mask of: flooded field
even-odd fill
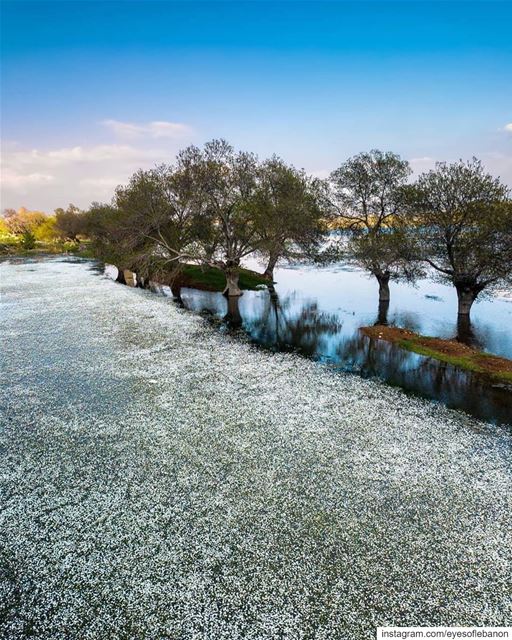
[[[192,638],[203,640],[289,640],[314,637],[326,640],[371,640],[378,625],[507,625],[512,615],[510,591],[512,483],[510,431],[362,377],[329,370],[306,358],[290,353],[272,353],[220,332],[166,297],[113,283],[86,261],[56,259],[2,264],[2,364],[0,456],[0,637],[18,640],[33,636],[41,640]]]
[[[493,383],[479,376],[404,350],[395,345],[367,338],[359,333],[359,327],[384,322],[409,329],[422,334],[467,340],[482,350],[512,358],[512,301],[504,296],[484,299],[474,306],[470,331],[457,325],[455,290],[429,281],[421,281],[417,287],[401,284],[392,284],[392,299],[388,309],[379,308],[376,282],[361,272],[344,267],[324,268],[300,266],[276,269],[274,291],[246,291],[241,298],[228,301],[221,294],[190,289],[182,289],[181,301],[186,308],[221,322],[228,329],[240,328],[257,344],[275,351],[295,351],[334,368],[368,377],[377,377],[392,385],[466,411],[479,418],[504,423],[512,423],[512,388],[499,382]],[[251,268],[261,268],[255,262]]]

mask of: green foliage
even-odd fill
[[[409,164],[394,153],[374,150],[367,153],[362,153],[351,158],[331,174],[333,215],[341,220],[350,238],[344,249],[345,257],[372,274],[387,287],[387,282],[391,279],[406,279],[413,280],[422,273],[418,262],[414,260],[415,254],[414,244],[405,231],[407,221],[404,215],[404,198],[406,182],[411,172]],[[330,252],[336,257],[336,253],[331,246]]]
[[[256,230],[258,251],[269,259],[267,270],[270,275],[278,259],[282,257],[292,258],[301,257],[305,254],[311,256],[317,253],[322,234],[321,221],[322,214],[321,201],[321,182],[310,177],[274,156],[261,165],[258,172],[258,184],[251,204]]]
[[[331,173],[330,180],[333,188],[332,199],[332,216],[341,218],[351,227],[376,232],[382,227],[394,226],[403,213],[402,208],[404,193],[404,188],[411,173],[409,163],[392,152],[383,152],[378,149],[353,156]]]
[[[77,241],[80,235],[86,235],[86,218],[82,212],[77,207],[72,204],[69,204],[66,210],[59,208],[55,210],[55,227],[59,235],[64,239],[72,241]]]
[[[36,239],[33,232],[28,229],[23,232],[21,240],[21,246],[23,250],[28,251],[34,249],[36,245]]]
[[[424,273],[421,264],[417,259],[417,254],[415,244],[412,237],[407,234],[404,228],[397,225],[393,228],[383,228],[378,232],[358,230],[352,230],[347,246],[348,257],[358,265],[377,277],[385,275],[393,280],[405,280],[413,282]]]
[[[73,253],[79,250],[79,243],[74,241],[68,240],[67,240],[62,243],[62,249],[64,252]]]
[[[34,236],[38,242],[47,243],[53,243],[57,242],[61,238],[60,233],[56,225],[56,220],[55,216],[48,216],[34,231]]]
[[[512,277],[512,204],[508,197],[508,189],[496,178],[487,173],[479,161],[474,158],[469,162],[460,161],[452,164],[438,163],[435,169],[421,175],[415,185],[409,189],[408,197],[410,209],[417,218],[418,224],[411,228],[421,257],[434,269],[438,279],[451,283],[456,287],[460,300],[464,298],[469,306],[483,290],[502,284]]]

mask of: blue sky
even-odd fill
[[[373,148],[392,149],[410,160],[416,172],[431,167],[434,161],[480,156],[489,169],[512,187],[512,2],[417,1],[295,2],[208,2],[94,1],[26,2],[2,1],[2,207],[21,206],[49,210],[72,202],[85,207],[93,200],[109,200],[115,185],[126,180],[134,169],[172,160],[178,149],[192,142],[199,144],[213,137],[225,137],[236,146],[256,152],[263,157],[274,153],[318,175],[326,175],[353,153]]]

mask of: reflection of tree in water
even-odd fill
[[[379,377],[394,386],[399,386],[422,396],[442,401],[450,407],[462,409],[482,419],[509,422],[512,409],[512,394],[505,388],[493,385],[484,378],[443,363],[431,358],[427,358],[407,351],[392,343],[382,340],[371,339],[357,331],[357,334],[340,343],[337,354],[339,360],[344,369],[357,372],[366,377]]]
[[[308,356],[320,356],[325,348],[325,344],[328,339],[340,331],[342,324],[335,314],[330,314],[319,311],[317,303],[308,301],[298,309],[293,305],[294,299],[291,295],[281,299],[273,287],[271,287],[260,314],[251,320],[250,331],[251,336],[258,342],[274,349],[283,351],[288,350],[297,350]]]
[[[343,336],[342,324],[336,314],[322,313],[315,301],[304,301],[292,294],[281,298],[272,287],[269,292],[254,296],[225,298],[217,293],[187,291],[183,298],[186,307],[221,320],[227,328],[237,330],[242,326],[255,342],[276,351],[297,351],[306,356],[323,359],[327,354],[331,363],[338,365],[341,369],[358,373],[365,377],[377,377],[394,386],[398,386],[417,394],[444,402],[451,407],[463,409],[482,419],[509,422],[512,411],[512,393],[504,387],[494,386],[486,380],[472,374],[405,350],[389,342],[369,339],[356,329],[353,335]],[[390,323],[418,330],[419,316],[414,313],[393,314]],[[379,306],[377,319],[381,324],[388,310]]]
[[[397,311],[393,315],[389,322],[391,325],[408,329],[412,331],[417,333],[421,333],[422,320],[420,314],[412,312]]]
[[[456,340],[471,347],[478,348],[482,346],[480,341],[476,335],[469,316],[458,314]]]
[[[240,328],[243,324],[243,320],[240,311],[239,304],[240,296],[227,296],[227,311],[223,319],[225,321],[229,328],[234,329]]]

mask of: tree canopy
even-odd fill
[[[470,162],[438,163],[435,169],[421,175],[410,191],[410,200],[413,213],[418,217],[415,234],[420,251],[420,257],[429,265],[440,280],[453,284],[457,290],[460,314],[468,314],[474,301],[482,291],[499,285],[511,277],[512,269],[512,205],[508,197],[510,192],[499,180],[486,172],[480,161],[474,158]]]

